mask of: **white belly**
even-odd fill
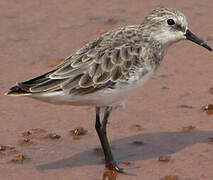
[[[71,95],[67,93],[62,91],[58,92],[47,93],[39,94],[35,94],[29,97],[31,97],[43,101],[56,104],[66,104],[80,106],[84,105],[89,106],[98,106],[102,107],[107,106],[119,106],[123,104],[127,99],[132,94],[148,80],[153,73],[152,69],[150,71],[146,73],[143,77],[137,76],[136,76],[129,80],[130,81],[126,84],[120,83],[120,86],[118,82],[118,87],[114,89],[106,89],[98,91],[93,93],[80,96]]]

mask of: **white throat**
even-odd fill
[[[178,31],[180,32],[172,32],[164,31],[160,33],[159,33],[154,37],[156,41],[157,41],[161,43],[166,47],[167,47],[178,41],[185,39],[185,37],[183,33],[184,32]]]

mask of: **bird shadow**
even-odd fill
[[[181,150],[188,146],[198,143],[202,142],[207,141],[209,137],[213,137],[213,131],[194,131],[192,132],[169,132],[147,133],[143,133],[128,137],[127,137],[112,141],[111,144],[116,147],[113,151],[116,158],[119,162],[124,161],[135,161],[144,160],[152,158],[156,158],[162,155],[172,154]],[[94,152],[94,147],[87,150],[76,154],[68,158],[63,159],[43,164],[37,166],[37,170],[41,170],[58,169],[68,167],[77,167],[81,166],[103,164],[103,159],[101,156]]]

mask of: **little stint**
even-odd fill
[[[159,66],[163,58],[168,47],[174,43],[183,40],[190,40],[211,51],[211,47],[192,33],[188,28],[186,17],[180,12],[174,9],[168,8],[157,8],[147,15],[142,23],[137,25],[122,27],[105,33],[93,41],[87,44],[67,58],[57,66],[48,72],[42,75],[27,81],[18,83],[10,89],[7,95],[20,96],[25,96],[51,103],[73,105],[86,105],[95,107],[96,111],[96,120],[95,127],[101,143],[105,157],[105,164],[107,168],[115,170],[119,172],[123,172],[122,168],[120,168],[114,158],[107,138],[106,127],[110,113],[115,108],[123,105],[130,95],[144,84],[144,83],[155,71]],[[101,122],[100,116],[103,111],[103,118]]]

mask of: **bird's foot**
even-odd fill
[[[110,162],[112,161],[108,162],[106,162],[106,168],[110,169],[108,170],[113,170],[119,173],[125,173],[124,169],[119,167],[115,161]]]

